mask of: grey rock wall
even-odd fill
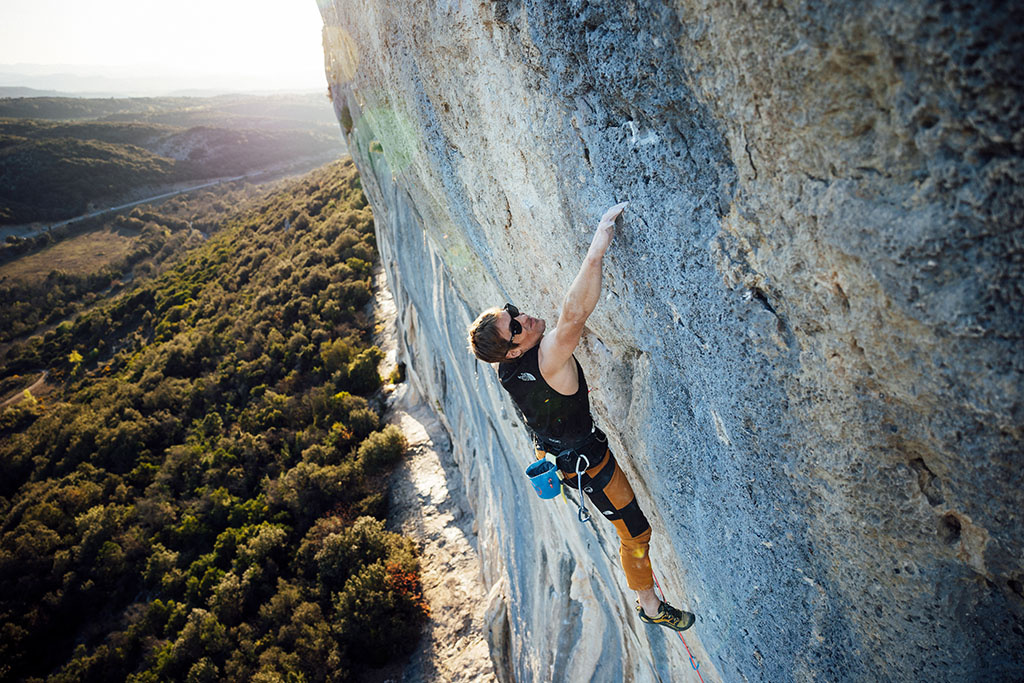
[[[1024,559],[1021,390],[1024,373],[1024,163],[1023,12],[1011,3],[502,2],[322,0],[326,73],[336,111],[375,211],[380,248],[400,312],[401,348],[414,380],[443,417],[473,501],[491,607],[492,655],[509,680],[695,680],[681,643],[635,622],[609,525],[579,526],[569,505],[536,500],[521,472],[531,456],[529,440],[490,370],[467,352],[463,330],[480,309],[510,301],[552,323],[605,206],[631,201],[605,264],[605,293],[578,354],[593,387],[592,404],[655,527],[653,560],[673,599],[701,615],[687,638],[706,680],[1012,680],[1024,678]]]

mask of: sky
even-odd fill
[[[175,83],[235,82],[249,89],[315,90],[325,88],[321,34],[322,20],[314,0],[0,0],[0,72],[23,72],[33,70],[13,64],[60,65],[59,70],[116,76],[149,74],[155,82],[163,78]],[[1,81],[0,85],[29,85]]]

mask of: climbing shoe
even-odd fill
[[[665,602],[660,603],[658,614],[654,617],[649,617],[644,611],[641,605],[637,601],[636,608],[642,621],[646,623],[660,625],[675,631],[683,631],[691,627],[695,621],[695,614],[677,609]]]

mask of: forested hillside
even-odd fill
[[[238,175],[327,153],[336,157],[344,150],[330,119],[330,108],[321,97],[295,95],[270,97],[165,98],[116,100],[77,100],[57,98],[0,99],[0,225],[65,219],[84,212],[89,202],[112,201],[145,187],[161,187],[174,183]]]
[[[41,324],[52,324],[87,310],[100,299],[125,287],[129,281],[158,274],[175,262],[182,250],[197,245],[207,233],[215,232],[240,204],[267,191],[239,180],[173,197],[157,206],[137,206],[129,211],[85,219],[42,232],[34,237],[24,238],[10,237],[0,248],[0,343],[30,334]]]
[[[413,646],[424,611],[416,553],[411,541],[384,531],[385,475],[404,448],[404,438],[393,426],[381,430],[374,394],[382,383],[376,368],[383,354],[371,345],[370,274],[375,255],[373,222],[352,163],[335,163],[218,221],[208,240],[184,253],[44,335],[13,344],[0,366],[3,379],[49,370],[50,392],[40,399],[30,393],[0,415],[0,679],[58,681],[271,680],[342,681]]]

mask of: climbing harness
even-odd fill
[[[699,669],[699,664],[696,660],[687,644],[682,632],[676,631],[679,637],[687,651],[692,668],[696,671],[701,682],[704,683],[702,676]],[[652,568],[652,576],[654,579],[660,598],[664,603],[665,600],[664,593]]]
[[[582,438],[568,444],[557,439],[543,438],[538,438],[536,448],[541,451],[554,452],[553,446],[561,449],[555,459],[559,465],[558,469],[564,472],[563,466],[568,467],[567,459],[575,457],[575,462],[570,466],[576,477],[575,482],[579,495],[577,517],[582,524],[591,521],[591,515],[584,499],[584,493],[591,493],[582,484],[582,474],[592,466],[588,457],[579,450],[595,439],[603,442],[607,440],[603,432],[597,429],[596,424],[591,421],[591,431]],[[563,487],[562,491],[564,500],[564,489],[567,485],[563,480]]]

